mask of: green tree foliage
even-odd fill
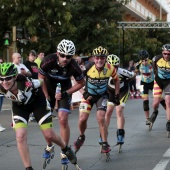
[[[118,37],[116,32],[118,31],[116,23],[122,20],[122,4],[117,2],[113,2],[113,0],[106,0],[108,1],[103,0],[97,1],[99,0],[78,0],[80,1],[75,1],[71,6],[73,16],[72,21],[73,25],[77,28],[76,29],[75,33],[71,35],[71,39],[73,39],[76,43],[77,50],[85,54],[91,52],[92,49],[101,45],[110,49],[114,49],[116,45],[113,42],[116,36],[116,40]]]
[[[0,31],[0,51],[3,51],[4,45],[3,46],[4,40],[3,39],[5,31],[11,31],[11,40],[12,38],[12,26],[21,26],[29,33],[30,37],[38,37],[37,42],[30,41],[26,44],[17,43],[17,48],[23,48],[26,54],[30,49],[34,49],[37,51],[44,51],[46,54],[55,52],[56,46],[63,38],[70,39],[75,43],[78,54],[82,53],[84,55],[88,54],[96,47],[100,45],[108,48],[109,52],[118,55],[122,60],[123,54],[123,40],[122,38],[123,30],[118,28],[117,22],[122,21],[123,11],[122,5],[127,3],[131,0],[59,0],[1,0],[0,5],[1,13],[0,18],[1,22]],[[126,63],[131,59],[138,59],[137,53],[141,49],[146,49],[150,53],[151,57],[159,53],[160,53],[162,44],[169,43],[170,35],[167,29],[124,29],[124,59]]]

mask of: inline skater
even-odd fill
[[[160,103],[163,91],[164,91],[166,108],[166,114],[167,118],[166,129],[168,132],[168,136],[169,138],[170,126],[170,94],[169,90],[170,86],[170,64],[169,66],[170,58],[170,44],[166,44],[162,46],[162,54],[160,55],[155,56],[153,59],[153,64],[156,71],[155,72],[154,90],[154,94],[153,107],[154,110],[150,118],[149,118],[151,125],[150,125],[151,127],[149,128],[152,128],[153,124],[155,121],[158,114],[158,110],[159,104]]]
[[[149,119],[149,100],[148,93],[149,95],[149,90],[153,90],[154,80],[154,69],[152,64],[152,60],[149,59],[149,53],[145,50],[140,50],[138,54],[140,60],[137,65],[135,71],[140,73],[141,77],[141,82],[139,83],[143,86],[142,91],[143,107],[145,114],[146,121],[146,125],[148,125],[150,124]]]
[[[119,145],[120,146],[118,151],[120,152],[121,146],[123,143],[124,145],[124,137],[125,133],[124,126],[125,122],[124,113],[124,108],[126,103],[128,99],[129,93],[129,81],[134,79],[136,76],[136,74],[127,70],[123,69],[119,67],[120,63],[120,58],[113,54],[107,56],[107,62],[113,66],[115,67],[117,75],[119,76],[120,84],[120,95],[119,93],[120,101],[120,105],[118,105],[115,107],[113,95],[115,92],[115,85],[114,81],[112,77],[109,79],[108,86],[109,99],[107,105],[107,109],[106,113],[105,118],[107,128],[107,132],[109,126],[112,113],[113,113],[114,107],[116,108],[117,126],[117,145]],[[100,139],[99,144],[100,142],[103,139]]]
[[[143,108],[145,113],[146,121],[146,125],[150,125],[149,116],[149,100],[148,93],[149,95],[149,90],[153,90],[154,80],[154,68],[152,62],[153,61],[149,59],[149,53],[145,50],[140,50],[138,54],[140,59],[140,61],[139,61],[135,71],[140,73],[141,75],[141,83],[140,83],[143,87],[142,95],[143,103]],[[165,103],[164,99],[161,99],[160,103],[165,107]]]
[[[58,101],[58,118],[60,126],[60,133],[61,137],[67,145],[69,143],[70,133],[70,128],[68,122],[68,117],[71,112],[70,110],[72,93],[76,92],[80,89],[85,85],[85,81],[81,70],[76,61],[72,58],[75,53],[75,49],[76,51],[73,41],[63,39],[58,45],[57,48],[57,53],[52,54],[45,57],[42,62],[40,66],[39,73],[39,78],[45,80],[43,87],[43,91],[46,97],[50,102],[51,107],[54,108],[56,100]],[[56,87],[57,83],[61,83],[61,93],[55,93],[56,91]],[[71,81],[71,76],[73,76],[75,80],[75,82],[74,86],[72,86]]]
[[[42,79],[33,79],[25,77],[23,74],[18,74],[17,69],[15,65],[11,63],[4,63],[0,65],[0,92],[8,99],[12,100],[12,108],[13,116],[12,114],[13,124],[16,134],[16,139],[19,152],[23,163],[26,170],[33,170],[31,163],[27,141],[27,130],[29,115],[32,112],[34,112],[35,118],[40,127],[41,130],[48,145],[44,152],[49,153],[54,143],[61,147],[62,151],[67,155],[68,159],[72,162],[76,162],[77,160],[76,156],[69,146],[68,147],[54,131],[53,128],[51,113],[51,109],[48,104],[43,93],[41,88],[43,81]]]
[[[107,141],[107,131],[105,121],[105,117],[107,106],[108,93],[107,92],[107,86],[109,78],[112,77],[115,82],[115,93],[112,93],[114,102],[116,105],[120,105],[119,98],[119,79],[117,73],[116,75],[116,70],[113,66],[106,62],[108,51],[104,48],[102,46],[98,46],[100,47],[94,49],[92,53],[94,61],[89,63],[85,65],[85,69],[84,74],[86,78],[86,83],[85,88],[82,93],[83,93],[83,98],[80,104],[79,113],[79,121],[78,125],[79,127],[80,135],[76,141],[74,143],[75,148],[75,152],[77,152],[83,144],[85,140],[85,131],[87,127],[87,123],[89,116],[91,110],[94,104],[96,104],[97,109],[96,116],[97,114],[97,119],[99,126],[99,130],[103,140],[102,143],[102,147],[101,152],[104,153],[109,153],[111,149]]]

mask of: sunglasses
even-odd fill
[[[97,56],[93,57],[97,60],[100,60],[98,59],[103,60],[107,58],[103,56],[102,56]]]
[[[142,60],[142,63],[144,61],[148,61],[148,59],[144,59],[146,60]]]
[[[6,78],[0,77],[0,81],[4,82],[2,81],[6,80],[4,81],[10,81],[13,77],[14,76],[10,76],[8,77],[4,77]]]
[[[66,59],[70,59],[74,56],[72,55],[67,55],[59,53],[59,54],[61,58],[65,58],[66,56]]]
[[[163,55],[167,55],[170,56],[170,53],[163,53]]]

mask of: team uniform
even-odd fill
[[[0,92],[8,99],[12,100],[13,121],[15,129],[16,128],[25,127],[27,127],[30,112],[34,112],[35,118],[39,125],[40,125],[41,129],[45,129],[50,128],[52,127],[52,123],[51,110],[49,105],[46,101],[44,94],[41,89],[40,86],[40,82],[39,80],[31,79],[26,78],[24,75],[18,75],[16,81],[18,88],[18,93],[19,94],[15,95],[9,91],[6,91],[0,84]]]
[[[88,101],[83,98],[80,105],[80,112],[85,112],[89,114],[95,102],[96,104],[97,110],[102,110],[106,111],[107,107],[107,103],[108,97],[107,89],[109,78],[112,77],[112,79],[116,80],[118,79],[118,75],[116,74],[116,70],[113,66],[108,63],[105,63],[103,70],[99,73],[95,66],[93,62],[86,64],[85,67],[84,75],[86,78],[86,82],[85,91],[89,93],[90,96],[92,96],[92,100]],[[114,96],[114,93],[113,94]]]
[[[148,96],[149,92],[149,90],[153,90],[154,80],[154,68],[152,64],[152,60],[149,60],[148,58],[148,64],[146,65],[142,64],[142,60],[141,59],[136,67],[138,72],[139,71],[141,75],[141,80],[140,84],[143,85],[142,97]]]
[[[120,101],[120,105],[125,106],[126,103],[128,99],[129,93],[129,79],[133,78],[135,76],[134,72],[131,72],[127,70],[120,68],[118,68],[117,73],[118,76],[120,81],[120,95],[119,93]],[[115,91],[115,87],[113,78],[110,78],[108,84],[109,100],[108,105],[114,105],[113,100],[113,95]]]
[[[155,75],[154,90],[154,96],[157,97],[161,97],[162,95],[163,89],[165,93],[165,95],[170,95],[170,90],[169,92],[170,84],[170,61],[168,61],[164,60],[163,56],[162,55],[158,55],[153,58],[153,61],[155,65],[157,70],[157,74]]]
[[[83,79],[83,74],[80,68],[74,59],[71,59],[70,63],[65,67],[60,66],[58,62],[58,57],[56,53],[54,53],[44,58],[40,66],[39,73],[44,76],[46,76],[46,80],[48,93],[50,97],[50,103],[52,108],[54,108],[55,102],[55,94],[57,83],[60,83],[61,85],[61,92],[63,92],[67,90],[72,87],[72,85],[70,77],[73,76],[76,81],[79,81]],[[58,101],[58,104],[59,110],[63,110],[66,112],[70,113],[71,95],[69,95],[69,96]]]

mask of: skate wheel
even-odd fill
[[[75,166],[77,170],[81,170],[81,169],[77,163],[76,162]]]
[[[50,162],[50,158],[48,159],[46,159],[46,163],[49,164]]]
[[[122,152],[121,151],[122,146],[123,145],[119,144],[118,149],[118,153]]]
[[[62,165],[62,170],[68,170],[68,165]]]
[[[152,129],[153,123],[150,123],[149,127],[149,131],[153,130]]]
[[[45,169],[47,165],[46,160],[44,160],[43,167],[43,169]]]
[[[110,153],[108,153],[110,152],[106,153],[106,161],[107,163],[110,159]]]
[[[170,131],[167,131],[167,137],[170,138]]]

